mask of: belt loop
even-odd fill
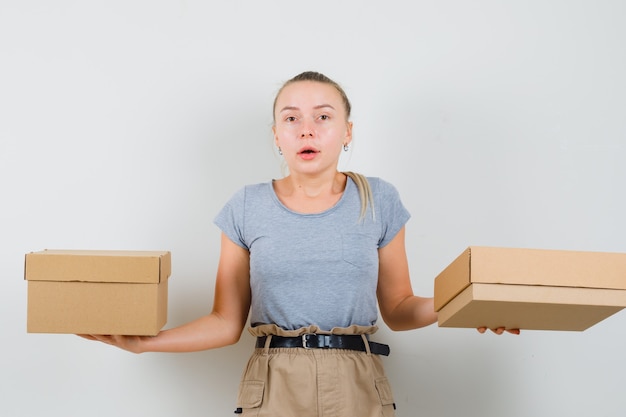
[[[369,342],[366,335],[365,334],[361,334],[361,337],[363,341],[366,351],[367,355],[370,356],[371,356],[371,352]]]
[[[264,355],[268,355],[271,342],[273,335],[271,334],[269,335],[267,335],[266,338],[264,348]]]

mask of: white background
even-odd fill
[[[282,176],[270,131],[272,98],[283,81],[304,70],[319,70],[342,83],[353,103],[354,145],[339,167],[382,177],[395,184],[412,216],[406,233],[414,291],[430,297],[435,276],[468,245],[626,252],[626,46],[626,4],[622,1],[314,1],[0,1],[0,314],[2,337],[0,360],[0,415],[7,417],[72,416],[231,416],[234,409],[237,383],[254,341],[246,332],[237,346],[190,354],[132,354],[70,335],[26,334],[26,284],[23,280],[23,254],[45,248],[171,250],[173,258],[168,326],[176,326],[210,311],[220,233],[211,220],[229,197],[242,185]],[[481,335],[474,330],[431,328],[394,334],[382,324],[378,339],[393,346],[386,364],[401,416],[581,416],[623,416],[626,411],[626,313],[621,312],[584,332],[524,332],[520,337]]]

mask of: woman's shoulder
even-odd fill
[[[267,182],[263,182],[247,184],[241,188],[246,192],[251,193],[267,192],[266,191],[271,188],[272,181],[265,181]]]
[[[241,186],[236,190],[234,194],[247,194],[251,193],[252,194],[267,191],[271,186],[272,181],[265,181],[267,182],[252,183],[246,184]]]
[[[261,183],[253,183],[244,185],[237,189],[231,196],[229,200],[230,204],[236,203],[243,204],[244,201],[247,202],[258,199],[262,197],[266,197],[268,191],[271,187],[271,182],[263,182]]]
[[[366,176],[368,182],[373,191],[373,192],[388,193],[390,192],[395,193],[397,192],[396,187],[392,183],[388,181],[383,178],[375,176]]]

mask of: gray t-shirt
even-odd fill
[[[245,186],[234,195],[215,218],[215,223],[232,241],[250,252],[250,281],[252,296],[250,319],[253,326],[261,324],[275,324],[287,331],[316,324],[323,330],[354,325],[373,326],[378,318],[376,291],[378,276],[378,249],[389,243],[409,219],[410,215],[402,204],[396,189],[390,184],[378,178],[368,178],[374,197],[374,220],[370,206],[364,219],[360,218],[360,198],[355,183],[349,178],[341,199],[331,209],[315,214],[303,214],[292,211],[281,203],[275,193],[271,182]]]

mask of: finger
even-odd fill
[[[506,330],[506,332],[511,334],[518,335],[521,333],[520,329],[507,329],[504,327],[499,327],[501,328],[492,329],[493,332],[499,335],[503,334]]]
[[[113,344],[114,340],[113,340],[112,336],[108,335],[88,335],[94,339],[91,340],[94,340],[102,342],[108,344]]]
[[[477,328],[477,331],[482,334],[486,332],[485,331],[488,329],[485,327],[481,327]]]

